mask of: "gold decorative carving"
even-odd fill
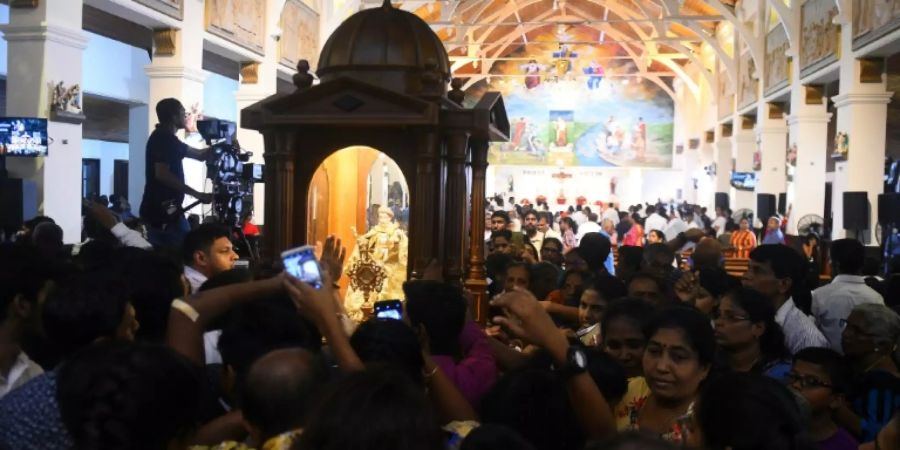
[[[773,102],[768,104],[768,119],[784,119],[785,104],[780,102]]]
[[[154,56],[173,56],[176,51],[176,41],[178,30],[173,28],[168,28],[166,29],[158,29],[153,31],[154,51]]]
[[[705,142],[708,143],[713,143],[715,140],[715,132],[713,131],[707,131],[705,134]]]
[[[293,68],[301,60],[307,60],[313,68],[317,65],[319,44],[319,14],[299,0],[287,0],[281,13],[280,24],[282,34],[279,44],[279,53],[280,63]]]
[[[721,134],[723,138],[728,138],[732,137],[733,133],[733,124],[728,123],[730,124],[725,124],[721,125],[722,129],[721,130]]]
[[[183,19],[183,8],[184,0],[133,0],[136,2],[156,11],[160,12],[174,18],[181,20]]]
[[[10,0],[10,8],[19,8],[26,9],[37,8],[40,0]]]
[[[206,0],[206,31],[260,54],[264,52],[265,36],[265,1],[257,0]]]
[[[805,95],[805,103],[808,105],[819,105],[823,104],[824,100],[824,86],[820,85],[804,85]]]
[[[741,129],[746,130],[753,130],[755,126],[756,122],[756,121],[754,116],[741,116]]]
[[[241,79],[241,84],[256,84],[258,81],[258,72],[260,64],[254,61],[241,63],[240,73]]]
[[[840,26],[834,23],[834,18],[838,16],[839,11],[834,0],[806,0],[803,4],[801,10],[800,66],[803,73],[811,72],[829,63],[837,60],[840,43]]]
[[[766,35],[765,80],[764,89],[767,94],[774,90],[787,85],[790,77],[791,62],[787,54],[790,45],[783,25],[779,25]]]
[[[859,59],[860,71],[860,83],[882,83],[882,77],[885,68],[884,59],[878,58],[865,58]]]
[[[689,139],[688,146],[689,150],[695,150],[699,148],[700,140],[701,139],[695,138],[691,139]]]

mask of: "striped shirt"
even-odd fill
[[[805,348],[812,347],[821,347],[826,348],[830,347],[828,341],[817,327],[813,319],[805,314],[795,306],[793,299],[788,299],[778,310],[776,314],[775,321],[782,327],[785,337],[785,345],[789,353],[793,355]]]
[[[757,245],[756,237],[750,230],[738,230],[733,233],[731,239],[731,244],[735,249],[735,258],[749,259],[749,254]]]

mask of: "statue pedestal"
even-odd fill
[[[51,110],[50,115],[50,119],[53,121],[68,123],[73,124],[82,124],[86,120],[86,116],[82,113],[74,113],[66,111]]]

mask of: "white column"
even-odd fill
[[[155,111],[156,104],[161,100],[167,98],[177,98],[188,111],[196,104],[202,111],[204,90],[203,85],[207,75],[202,69],[204,30],[204,3],[194,0],[185,0],[184,5],[184,20],[180,29],[172,30],[170,35],[160,31],[156,32],[153,58],[150,65],[144,67],[149,79],[148,111],[146,115],[146,122],[141,123],[131,122],[129,133],[131,140],[129,154],[129,178],[131,186],[139,186],[142,195],[145,178],[146,141],[158,122]],[[205,166],[202,162],[186,159],[184,163],[185,183],[200,191],[205,191]],[[141,196],[131,199],[133,210],[138,212]],[[192,203],[194,199],[186,196],[185,203]],[[130,116],[143,117],[142,111]],[[199,208],[191,211],[198,212]]]
[[[789,234],[797,234],[797,221],[804,216],[812,214],[824,218],[825,201],[827,129],[832,115],[826,112],[825,98],[818,104],[809,105],[805,98],[805,94],[796,96],[792,93],[792,111],[796,112],[788,116],[789,132],[789,149],[796,145],[797,153],[793,181],[788,183],[787,205],[792,205],[792,211],[787,230]],[[794,91],[806,91],[802,85],[794,86]]]
[[[3,26],[4,38],[8,41],[7,116],[13,116],[49,118],[51,95],[48,83],[61,81],[67,86],[82,84],[82,64],[83,52],[87,45],[87,36],[81,29],[83,4],[81,0],[43,0],[34,8],[11,8],[9,24]],[[81,156],[82,126],[78,124],[50,121],[48,125],[49,155],[45,158],[8,158],[8,168],[12,177],[35,181],[38,187],[39,210],[45,215],[52,217],[63,230],[65,243],[73,243],[81,240]]]
[[[760,169],[757,173],[757,182],[755,194],[774,194],[777,201],[780,194],[786,191],[785,167],[787,138],[788,129],[779,108],[775,105],[761,102],[758,109],[758,115],[756,131],[761,157]],[[758,210],[755,217],[761,217]]]
[[[698,180],[697,200],[700,205],[712,210],[714,206],[715,180],[708,174],[706,169],[715,162],[714,156],[715,150],[715,143],[704,136],[700,144],[700,148],[698,154],[698,168],[697,172]]]
[[[741,124],[745,119],[737,117],[735,121],[734,129],[732,139],[732,155],[736,163],[735,168],[737,172],[752,172],[753,166],[753,156],[756,146],[756,138],[754,133],[752,127],[746,128]],[[738,190],[731,187],[731,209],[734,210],[745,208],[755,210],[756,204],[755,193],[752,191]]]
[[[713,179],[713,196],[717,193],[730,193],[731,189],[730,182],[732,154],[732,144],[730,136],[725,136],[723,126],[717,126],[715,133],[715,141],[713,145],[713,161],[716,166],[716,172]],[[729,202],[733,210],[733,201]]]
[[[684,200],[692,204],[696,204],[698,200],[697,195],[697,190],[695,187],[695,179],[699,181],[698,177],[699,161],[700,157],[699,154],[700,150],[699,147],[692,149],[690,147],[690,138],[685,144],[685,148],[683,162],[683,186]],[[700,140],[698,137],[694,139]]]

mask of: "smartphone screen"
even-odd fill
[[[398,300],[387,300],[385,301],[379,301],[374,304],[374,312],[377,319],[402,320],[402,303]]]
[[[282,256],[285,272],[318,289],[322,287],[322,281],[320,269],[314,253],[314,247],[310,246],[304,246],[283,252]]]

